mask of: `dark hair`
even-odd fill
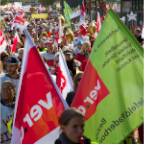
[[[84,114],[75,108],[71,108],[64,110],[60,118],[59,119],[60,126],[61,125],[67,126],[70,120],[75,117],[83,117],[85,120],[85,118]]]
[[[78,80],[79,76],[80,76],[84,73],[82,72],[79,73],[74,76],[74,81],[73,79],[74,83],[74,92],[78,86],[78,82],[80,82]]]
[[[7,52],[2,52],[0,55],[1,61],[3,62],[6,56],[7,58],[9,56]]]

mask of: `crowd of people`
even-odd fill
[[[58,73],[59,53],[58,47],[59,49],[60,47],[64,55],[67,66],[72,79],[74,83],[74,91],[69,92],[67,95],[66,100],[70,107],[74,97],[89,59],[89,56],[96,40],[96,36],[89,33],[88,24],[86,27],[85,25],[86,33],[84,36],[79,29],[75,29],[75,25],[78,24],[78,21],[74,20],[71,21],[71,28],[74,35],[74,39],[70,42],[68,41],[68,37],[66,36],[66,32],[70,27],[66,25],[63,28],[64,35],[61,39],[63,40],[59,43],[57,48],[54,44],[54,40],[56,35],[56,31],[58,26],[58,18],[54,16],[52,12],[48,12],[48,18],[44,19],[45,18],[38,19],[25,16],[24,17],[29,23],[27,29],[41,56],[45,63],[46,68],[50,71],[51,75],[52,75],[56,78]],[[1,86],[0,90],[1,96],[1,143],[6,144],[10,143],[11,135],[7,127],[7,123],[11,120],[15,106],[16,94],[18,90],[20,73],[23,66],[22,64],[24,51],[25,51],[25,42],[26,36],[20,28],[15,27],[11,31],[11,27],[14,16],[11,14],[4,19],[1,19],[1,29],[3,30],[6,40],[7,44],[4,52],[0,53],[0,66]],[[79,143],[88,144],[93,143],[89,139],[83,136],[85,122],[85,118],[83,114],[74,108],[69,109],[64,111],[62,115],[59,120],[61,127],[61,132],[59,139],[55,140],[55,144],[70,144]],[[138,26],[136,27],[132,27],[130,31],[132,32],[140,43],[143,44],[143,39],[141,39],[141,30]],[[18,33],[20,40],[16,45],[16,51],[12,52],[14,37],[16,32]],[[141,126],[139,130],[139,136],[142,143],[143,141],[143,127]],[[126,141],[123,142],[126,143]]]

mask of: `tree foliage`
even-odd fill
[[[0,3],[1,5],[5,5],[10,1],[6,0],[1,0]]]
[[[57,1],[55,0],[39,0],[38,2],[43,5],[46,6],[51,5],[55,4],[53,3]]]

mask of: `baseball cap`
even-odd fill
[[[8,64],[18,65],[19,63],[19,61],[16,57],[12,56],[10,57],[8,57],[6,63],[6,64],[10,63]]]
[[[78,41],[77,45],[82,45],[84,43],[82,41]]]
[[[141,33],[141,31],[140,27],[137,26],[135,30],[140,31]]]
[[[66,50],[62,53],[64,53],[64,55],[68,54],[72,54],[74,53],[70,50]]]

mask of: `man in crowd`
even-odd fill
[[[7,73],[3,75],[0,79],[1,83],[2,83],[8,80],[8,81],[12,81],[15,87],[16,91],[17,92],[19,84],[19,80],[20,74],[18,71],[19,67],[19,61],[16,57],[10,56],[9,58],[8,56],[6,63]]]

